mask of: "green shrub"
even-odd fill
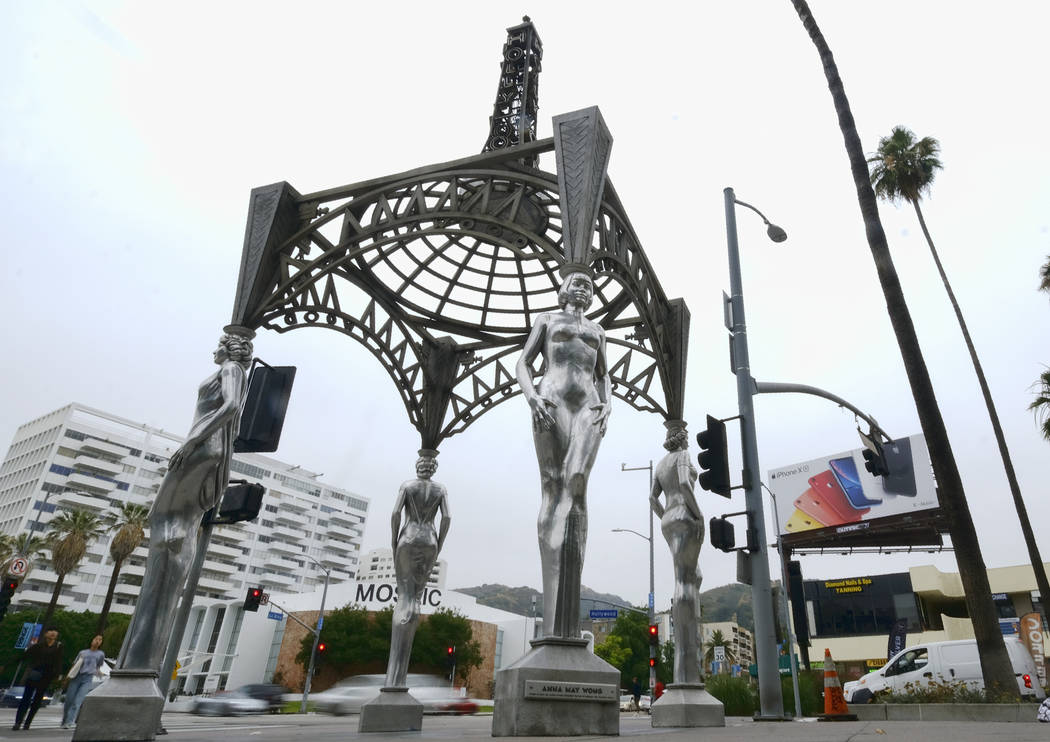
[[[716,698],[723,703],[725,716],[752,716],[758,706],[756,689],[752,685],[749,677],[733,677],[726,675],[711,675],[706,680],[706,689]]]
[[[808,717],[824,714],[823,687],[823,672],[818,670],[806,671],[799,668],[799,689],[802,714]],[[784,709],[789,713],[794,714],[795,706],[792,680],[790,675],[784,675],[781,679]]]
[[[926,684],[906,683],[902,691],[892,692],[881,692],[876,695],[875,702],[882,703],[908,704],[925,703],[985,703],[1016,702],[1015,698],[1006,694],[991,694],[982,689],[976,689],[971,684],[961,681],[932,681]]]

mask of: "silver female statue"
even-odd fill
[[[397,586],[397,600],[392,619],[391,643],[385,686],[391,688],[405,687],[412,646],[420,615],[420,602],[429,577],[445,540],[450,524],[447,492],[444,486],[430,480],[437,469],[436,451],[422,449],[416,464],[417,478],[404,483],[400,488],[391,519],[392,546]],[[439,510],[442,516],[439,527],[435,531],[434,520]],[[406,521],[402,527],[402,512]]]
[[[572,617],[578,613],[579,587],[587,533],[586,491],[588,478],[611,411],[611,383],[607,367],[604,329],[583,315],[593,299],[593,284],[588,274],[576,272],[567,274],[558,292],[560,311],[543,313],[536,319],[516,367],[516,378],[531,408],[535,448],[540,469],[542,500],[537,524],[543,584],[543,635],[571,636],[576,634],[576,623]],[[547,367],[539,386],[534,386],[531,364],[541,354]]]
[[[120,668],[159,670],[165,653],[175,614],[175,610],[197,547],[198,528],[205,512],[218,505],[228,484],[230,463],[247,386],[247,373],[254,353],[250,339],[228,334],[221,337],[213,361],[221,368],[203,382],[199,388],[193,424],[185,442],[170,458],[168,468],[150,512],[150,550],[137,607],[126,637],[120,660]]]
[[[692,464],[688,450],[688,434],[683,426],[669,429],[664,446],[669,451],[656,466],[650,501],[653,512],[660,518],[662,531],[671,551],[674,569],[675,587],[672,615],[675,628],[675,651],[674,684],[693,684],[702,682],[700,671],[699,618],[699,594],[702,576],[697,562],[705,533],[703,517],[693,493],[698,473]],[[665,495],[665,506],[660,503],[660,494]]]

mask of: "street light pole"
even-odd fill
[[[760,708],[755,720],[780,720],[785,717],[779,675],[765,527],[753,400],[756,385],[750,371],[735,212],[737,202],[758,213],[766,224],[769,237],[777,243],[786,239],[785,231],[770,223],[754,206],[737,201],[732,188],[724,188],[724,194],[730,278],[733,362],[733,370],[736,376],[739,413],[742,437],[743,475],[746,506],[757,541],[756,550],[748,555],[751,567],[756,657],[758,669]]]
[[[317,649],[324,618],[324,612],[330,575],[330,569],[308,555],[302,555],[311,561],[325,573],[325,579],[319,615],[314,633],[314,639],[310,657],[309,665],[304,685],[304,693],[301,701],[300,712],[305,714],[307,710],[308,698],[314,672]]]
[[[649,537],[645,536],[629,529],[613,529],[614,533],[624,531],[633,533],[647,539],[649,543],[649,573],[650,580],[648,602],[649,625],[655,624],[655,585],[654,556],[654,522],[652,508],[647,506],[649,514]],[[649,470],[649,487],[646,498],[647,505],[649,495],[652,491],[653,463],[650,459],[648,466],[640,467],[627,467],[625,463],[621,464],[621,472]],[[651,661],[649,671],[649,682],[650,696],[655,692],[656,674],[655,664]],[[655,659],[656,647],[650,642],[649,656],[651,660]]]

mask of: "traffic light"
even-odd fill
[[[735,548],[735,531],[734,526],[730,521],[725,518],[712,517],[709,522],[710,542],[713,547],[726,552],[732,552]]]
[[[317,649],[317,650],[319,654],[323,654],[326,650],[328,645],[324,642],[319,642]]]
[[[699,477],[699,484],[704,489],[726,497],[731,496],[727,438],[725,424],[721,421],[707,414],[707,429],[696,434],[696,439],[701,451],[698,455],[698,460],[701,470]]]
[[[889,471],[881,444],[876,441],[874,443],[877,450],[872,450],[866,447],[862,453],[865,463],[865,469],[875,477],[889,475]]]
[[[456,651],[455,646],[447,646],[446,651],[446,663],[450,669],[455,666],[456,662]]]
[[[2,619],[6,613],[13,597],[19,586],[20,582],[18,579],[11,577],[5,577],[2,586],[0,586],[0,619]]]
[[[228,524],[237,522],[255,520],[261,508],[265,489],[262,485],[241,480],[226,489],[220,505],[218,516],[211,521],[217,524]]]
[[[650,645],[655,646],[659,646],[659,628],[657,624],[650,624],[648,628],[649,640]]]
[[[651,668],[655,668],[657,663],[657,659],[654,657],[650,657],[649,660],[649,667]]]
[[[243,606],[245,611],[257,612],[261,604],[263,589],[260,587],[250,587],[247,591]]]

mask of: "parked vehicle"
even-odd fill
[[[934,682],[962,682],[976,690],[983,689],[984,685],[976,639],[926,643],[907,648],[896,655],[883,667],[855,681],[846,682],[842,687],[846,703],[870,703],[876,699],[877,694],[887,692],[904,692],[908,683],[921,687]],[[1042,700],[1046,695],[1039,684],[1034,662],[1026,646],[1016,637],[1003,637],[1022,696]]]
[[[7,707],[17,707],[21,701],[24,691],[24,686],[11,686],[5,690],[0,700],[0,706]],[[49,705],[52,699],[51,694],[45,694],[40,705],[45,706]]]
[[[628,693],[620,696],[619,703],[619,707],[621,712],[630,711],[635,711],[632,694]],[[651,705],[651,697],[643,694],[639,699],[639,707],[637,710],[649,713]]]
[[[268,712],[270,708],[269,702],[258,698],[254,698],[240,689],[220,692],[212,696],[195,697],[191,711],[196,714],[203,715],[226,716]]]

